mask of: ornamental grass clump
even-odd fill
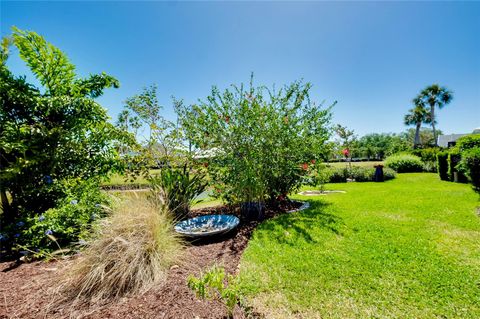
[[[145,201],[135,199],[129,201],[114,209],[113,213],[98,225],[96,232],[84,251],[66,275],[66,280],[60,289],[65,299],[74,303],[85,303],[92,304],[136,293],[141,293],[160,283],[165,280],[169,267],[178,262],[182,251],[182,242],[173,229],[173,223],[168,211],[165,207],[159,207]]]

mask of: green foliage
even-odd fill
[[[325,189],[325,184],[329,182],[332,175],[332,171],[324,164],[318,164],[312,169],[312,173],[308,176],[307,182],[306,184],[316,187],[320,187],[319,188],[322,193]]]
[[[420,144],[416,145],[416,148],[426,148],[435,147],[435,141],[432,129],[423,127],[420,127],[419,134]],[[412,142],[415,138],[416,130],[411,128],[400,134],[402,140],[406,142],[406,148],[394,153],[405,151],[410,151],[412,148]],[[442,131],[437,129],[436,131],[437,135],[442,134]]]
[[[441,151],[441,149],[437,147],[432,147],[428,148],[424,148],[414,149],[410,151],[410,153],[416,156],[420,157],[423,162],[435,162],[437,158],[437,154]]]
[[[437,170],[441,180],[445,180],[446,181],[450,180],[449,174],[448,169],[449,171],[448,152],[449,151],[441,151],[436,154],[437,159]]]
[[[477,147],[480,147],[480,134],[472,134],[461,137],[457,140],[455,148],[459,150],[460,152]]]
[[[34,32],[21,30],[13,26],[13,38],[15,45],[19,50],[19,56],[23,59],[39,81],[46,89],[50,95],[66,95],[74,82],[76,76],[75,71],[75,67],[61,50],[49,43],[41,36]]]
[[[411,150],[410,153],[417,156],[421,158],[421,159],[424,164],[424,171],[429,172],[437,172],[437,154],[441,149],[437,147],[431,147],[427,148],[419,148]]]
[[[459,148],[455,147],[450,150],[448,156],[447,160],[448,162],[448,176],[450,181],[455,181],[455,173],[457,173],[457,181],[460,182],[467,182],[467,178],[466,177],[462,172],[458,170],[457,166],[459,165],[461,158],[461,152]]]
[[[330,177],[329,180],[330,183],[343,183],[347,182],[347,179],[353,179],[357,182],[370,182],[374,181],[375,173],[375,168],[370,167],[366,167],[352,166],[353,167],[335,168],[329,168],[328,173]],[[392,169],[384,167],[383,170],[384,176],[384,180],[395,179],[396,175],[395,171]]]
[[[330,117],[330,108],[325,109],[311,102],[309,96],[311,85],[295,82],[279,90],[269,90],[264,87],[254,87],[252,82],[247,89],[243,85],[235,86],[222,92],[214,86],[210,96],[199,104],[186,107],[178,103],[176,107],[179,120],[185,131],[187,139],[196,150],[208,154],[206,162],[209,174],[221,197],[231,203],[254,202],[262,202],[266,199],[273,200],[279,196],[284,196],[301,185],[303,175],[307,175],[311,161],[323,159],[329,151],[326,142],[330,135],[329,125]]]
[[[169,165],[161,168],[158,174],[150,176],[148,179],[151,187],[151,196],[153,201],[160,204],[167,205],[171,213],[175,215],[177,219],[183,219],[188,215],[190,207],[194,199],[206,189],[206,174],[201,171],[192,172],[191,168],[187,163],[182,166]]]
[[[59,187],[65,189],[65,196],[59,199],[55,203],[55,207],[48,210],[38,216],[34,215],[17,220],[15,224],[7,226],[3,231],[12,238],[14,244],[24,249],[35,250],[39,249],[43,252],[52,251],[60,247],[65,248],[88,237],[91,229],[91,224],[96,220],[105,216],[105,207],[109,205],[110,201],[107,195],[100,191],[98,183],[91,181],[85,181],[78,179],[59,182]]]
[[[403,134],[377,133],[371,133],[373,134],[368,134],[359,138],[354,148],[353,157],[360,157],[370,159],[383,160],[387,156],[400,152],[408,150],[410,146],[407,139]]]
[[[394,170],[399,173],[414,172],[421,172],[424,167],[420,157],[414,155],[408,154],[396,154],[390,156],[386,158],[385,162],[385,166]]]
[[[436,84],[432,84],[421,91],[414,100],[415,105],[423,107],[429,106],[429,121],[432,125],[433,137],[433,145],[437,146],[437,139],[438,133],[436,129],[436,119],[435,110],[437,106],[440,109],[451,102],[453,98],[453,93],[445,87],[441,87],[440,85]]]
[[[461,159],[459,164],[458,169],[468,177],[471,184],[476,192],[480,193],[480,146],[476,146],[469,149],[464,150],[461,155]]]
[[[15,77],[2,62],[0,66],[0,154],[0,191],[3,212],[1,216],[2,224],[9,225],[27,218],[37,216],[54,207],[63,198],[68,196],[69,190],[61,185],[72,179],[99,179],[106,176],[114,169],[123,169],[116,150],[118,141],[131,142],[131,136],[121,132],[108,122],[107,111],[92,99],[102,95],[104,89],[111,87],[118,87],[118,81],[106,74],[94,75],[84,79],[77,76],[73,65],[63,53],[36,33],[13,28],[13,43],[18,49],[19,54],[29,67],[45,90],[26,82],[25,77]],[[5,56],[7,52],[4,47],[1,52]]]
[[[205,299],[218,299],[224,304],[227,310],[229,318],[233,318],[233,312],[235,307],[240,301],[240,292],[237,278],[230,274],[226,274],[225,269],[222,267],[214,266],[198,277],[190,275],[187,280],[188,287],[193,290],[198,298]]]
[[[413,100],[415,107],[409,110],[409,113],[405,115],[404,120],[405,125],[416,125],[415,132],[415,136],[413,141],[414,149],[423,143],[421,143],[420,135],[421,125],[425,123],[427,124],[432,122],[431,114],[425,107],[425,105],[421,99],[417,98]]]

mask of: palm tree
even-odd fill
[[[409,110],[409,113],[405,115],[404,120],[404,124],[409,126],[414,125],[416,126],[414,142],[414,148],[417,148],[421,144],[420,137],[420,130],[422,123],[429,124],[432,122],[431,113],[426,109],[424,104],[422,100],[417,97],[413,101],[415,107]]]
[[[446,87],[442,87],[437,84],[432,85],[427,87],[418,95],[416,99],[421,100],[424,104],[428,104],[430,107],[430,115],[432,120],[431,123],[433,131],[435,146],[438,146],[437,142],[437,138],[435,124],[436,124],[435,117],[435,108],[437,105],[439,109],[443,108],[446,104],[450,103],[453,98],[452,92],[447,89]]]

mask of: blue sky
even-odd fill
[[[334,109],[334,122],[353,128],[358,135],[374,132],[399,132],[404,130],[403,116],[411,106],[411,99],[427,84],[438,83],[454,91],[454,101],[438,113],[438,127],[446,133],[465,133],[480,125],[480,2],[223,2],[2,2],[0,16],[1,36],[9,34],[11,25],[38,32],[67,53],[81,75],[105,71],[121,80],[121,88],[108,90],[99,101],[114,119],[126,98],[140,92],[142,87],[155,83],[159,86],[160,100],[165,107],[165,118],[174,118],[171,97],[183,98],[188,104],[206,98],[213,84],[223,88],[232,83],[247,82],[251,71],[255,73],[255,83],[279,86],[301,78],[313,84],[312,96],[316,101],[339,102]],[[14,55],[8,63],[15,74],[29,74],[23,63]]]

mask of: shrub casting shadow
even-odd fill
[[[279,242],[291,245],[295,245],[295,240],[291,240],[299,237],[307,242],[312,243],[317,242],[310,234],[312,230],[322,228],[332,232],[338,235],[343,235],[340,229],[344,224],[343,219],[335,215],[325,212],[325,208],[332,204],[321,201],[312,201],[310,204],[310,208],[304,211],[281,215],[259,226],[258,229],[257,235],[259,239],[275,239]]]

